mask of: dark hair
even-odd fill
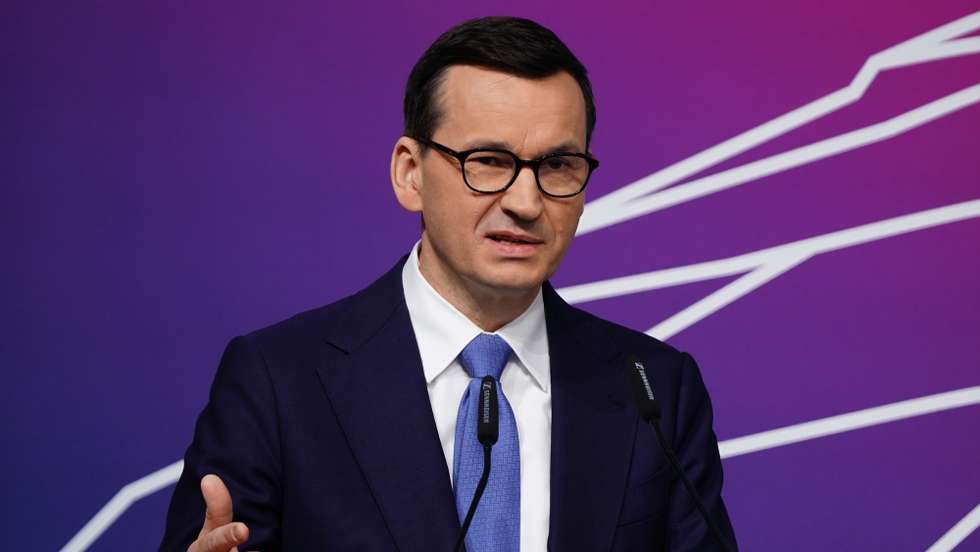
[[[591,86],[585,67],[553,32],[531,20],[513,17],[485,17],[469,20],[446,31],[431,45],[413,67],[407,82],[404,100],[405,136],[431,139],[442,117],[434,100],[447,69],[453,65],[476,65],[528,78],[545,78],[566,70],[578,83],[585,101],[586,119],[586,145],[590,142],[596,119],[596,110]]]

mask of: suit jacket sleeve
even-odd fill
[[[700,496],[709,515],[720,529],[729,549],[733,551],[737,549],[733,530],[721,496],[723,478],[722,467],[716,437],[712,428],[713,415],[709,397],[696,362],[688,353],[683,353],[683,362],[678,393],[673,445],[680,464]],[[668,551],[715,551],[718,546],[679,478],[671,485],[668,531]]]
[[[280,429],[274,386],[261,352],[247,337],[237,337],[230,342],[223,355],[210,392],[209,402],[198,419],[193,440],[185,454],[183,471],[175,489],[168,511],[165,534],[160,550],[184,552],[196,538],[203,524],[205,507],[200,488],[200,478],[209,473],[219,475],[231,493],[235,521],[244,522],[250,529],[250,540],[239,548],[243,550],[259,549],[265,552],[279,550],[281,487]]]

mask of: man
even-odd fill
[[[529,20],[486,17],[464,23],[441,36],[418,61],[409,79],[405,98],[406,134],[395,143],[390,174],[398,203],[423,217],[421,241],[389,272],[360,293],[232,341],[225,352],[172,501],[162,549],[204,551],[242,549],[279,550],[452,550],[473,497],[484,462],[474,427],[481,382],[498,389],[499,437],[493,448],[490,479],[465,539],[466,550],[717,550],[688,495],[673,474],[650,429],[640,422],[625,377],[625,359],[633,354],[647,363],[663,409],[661,425],[708,510],[734,551],[734,538],[720,494],[722,474],[708,398],[693,358],[649,337],[601,320],[565,304],[547,282],[570,244],[585,203],[582,192],[597,163],[587,151],[596,115],[586,70],[554,34]]]

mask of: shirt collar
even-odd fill
[[[416,242],[402,270],[402,280],[406,303],[418,345],[427,384],[431,383],[450,366],[465,346],[483,331],[435,291],[420,272],[418,253],[420,242]],[[532,304],[520,315],[494,333],[504,339],[514,352],[519,364],[542,390],[547,392],[550,385],[550,370],[547,333],[542,293],[540,289]]]

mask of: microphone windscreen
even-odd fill
[[[491,446],[497,442],[498,438],[498,408],[496,382],[492,376],[485,376],[481,381],[479,389],[477,432],[479,442],[485,446]]]
[[[627,360],[627,370],[630,383],[640,416],[647,422],[658,421],[661,415],[659,405],[656,401],[652,385],[649,378],[644,364],[635,356],[630,356]]]

